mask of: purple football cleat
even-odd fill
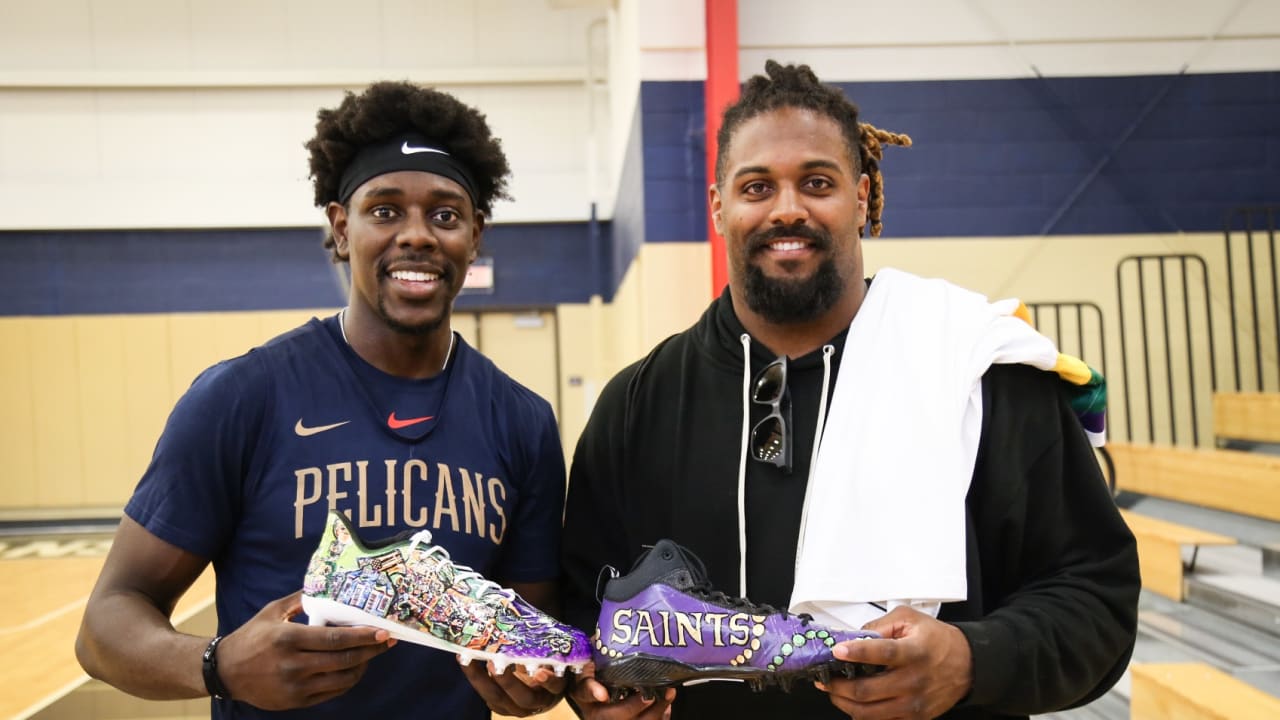
[[[539,611],[513,591],[496,585],[466,566],[453,563],[447,551],[432,543],[429,531],[406,534],[375,543],[362,541],[341,513],[331,512],[320,542],[304,578],[303,606],[311,625],[361,625],[385,628],[394,638],[455,653],[465,665],[473,660],[492,661],[500,674],[510,665],[523,666],[530,674],[540,667],[550,667],[557,675],[580,670],[590,658],[586,634]]]
[[[853,676],[871,674],[880,668],[836,660],[831,648],[840,641],[880,637],[874,632],[833,630],[814,623],[809,615],[794,615],[741,598],[733,598],[712,589],[701,561],[692,552],[665,538],[639,559],[629,574],[611,579],[606,586],[593,647],[597,679],[610,688],[616,700],[633,690],[649,693],[654,688],[713,680],[742,680],[758,691],[772,683],[787,691],[793,682],[815,680],[826,682],[833,675]]]

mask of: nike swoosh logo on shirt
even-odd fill
[[[344,421],[332,424],[319,426],[309,427],[305,426],[300,417],[294,428],[295,433],[300,437],[307,437],[328,431],[343,426],[351,421]]]
[[[425,152],[435,153],[448,155],[449,153],[439,149],[423,146],[410,146],[406,140],[402,145],[401,150],[402,154],[408,155]]]
[[[396,418],[394,411],[389,416],[386,422],[391,429],[400,429],[430,420],[434,416],[427,416],[415,418],[401,419]]]

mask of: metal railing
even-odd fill
[[[1106,336],[1102,310],[1096,303],[1089,301],[1043,301],[1025,303],[1032,314],[1033,324],[1041,333],[1054,339],[1059,351],[1076,356],[1098,369],[1105,378],[1107,374],[1106,359]],[[1086,310],[1090,311],[1094,333],[1086,329],[1090,323],[1086,322]],[[1070,325],[1074,325],[1075,332],[1071,333]],[[1092,344],[1086,343],[1086,338],[1093,340]]]
[[[1280,337],[1280,285],[1277,281],[1278,267],[1276,252],[1276,206],[1238,208],[1228,212],[1224,225],[1224,246],[1226,261],[1234,391],[1262,391],[1280,389]],[[1276,353],[1269,359],[1275,366],[1275,385],[1266,381],[1264,348],[1267,344],[1263,324],[1268,296],[1273,326],[1270,330]],[[1250,348],[1241,349],[1240,327],[1245,325],[1247,345],[1251,345],[1254,374],[1251,379],[1241,368],[1241,361]],[[1243,268],[1236,268],[1240,261],[1235,256],[1235,249],[1243,244]],[[1237,288],[1237,269],[1243,270],[1244,277]],[[1251,386],[1246,383],[1248,379],[1254,380]]]
[[[1202,419],[1199,410],[1200,400],[1209,397],[1217,388],[1217,366],[1208,268],[1203,258],[1196,254],[1128,255],[1117,264],[1116,281],[1120,336],[1121,367],[1126,435],[1130,441],[1137,441],[1134,432],[1135,409],[1144,409],[1147,422],[1146,442],[1157,442],[1157,398],[1154,386],[1163,374],[1164,409],[1167,413],[1169,437],[1163,440],[1177,445],[1179,424],[1189,425],[1192,444],[1200,444]],[[1130,335],[1126,298],[1136,282],[1138,333]],[[1131,376],[1130,345],[1141,350],[1142,365]],[[1190,410],[1188,418],[1181,418],[1176,410],[1179,398],[1186,398]],[[1135,385],[1142,387],[1145,405],[1135,407],[1133,399]],[[1177,346],[1185,349],[1185,363],[1174,355]],[[1207,329],[1200,343],[1194,329],[1202,326]],[[1199,289],[1200,301],[1192,299],[1192,289]],[[1207,388],[1204,373],[1196,370],[1208,365]],[[1163,365],[1153,368],[1153,353],[1155,362],[1163,361]],[[1152,303],[1153,290],[1159,300]],[[1149,277],[1155,287],[1148,288]]]
[[[1096,303],[1089,301],[1044,301],[1025,303],[1032,316],[1032,323],[1040,333],[1053,338],[1059,351],[1079,358],[1100,372],[1104,378],[1108,378],[1105,323],[1102,310]],[[1105,476],[1113,494],[1116,490],[1114,462],[1104,447],[1099,449],[1102,460],[1106,468]],[[1110,428],[1111,406],[1109,401],[1104,414],[1106,426]]]

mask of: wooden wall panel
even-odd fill
[[[78,419],[82,438],[83,468],[82,484],[78,496],[79,504],[96,506],[119,506],[122,475],[128,467],[128,440],[126,388],[123,382],[125,367],[124,339],[121,332],[123,324],[118,316],[86,316],[73,319],[79,376]]]
[[[169,355],[169,318],[164,315],[133,315],[122,317],[120,325],[125,352],[125,362],[121,380],[124,386],[124,416],[128,430],[126,456],[123,467],[115,474],[115,487],[118,504],[123,505],[150,461],[157,440],[174,402],[171,378],[171,359]]]
[[[58,509],[114,512],[122,508],[147,466],[171,409],[199,372],[224,359],[234,357],[314,317],[332,315],[332,309],[240,313],[211,313],[0,318],[0,330],[18,351],[0,355],[0,456],[8,458],[8,471],[0,482],[0,511]]]
[[[256,337],[255,346],[304,324],[313,317],[323,319],[335,314],[341,308],[316,308],[310,309],[264,311],[253,314],[259,319],[259,326]]]
[[[558,413],[558,393],[559,377],[556,359],[556,320],[553,312],[504,313],[493,312],[480,314],[479,331],[479,349],[509,375],[548,401]]]
[[[191,313],[187,314],[173,314],[168,316],[168,341],[167,354],[170,359],[170,396],[174,402],[184,394],[198,374],[210,365],[209,359],[215,356],[217,343],[214,338],[213,313]]]
[[[473,347],[478,347],[479,337],[478,330],[479,316],[474,313],[464,313],[454,312],[451,316],[451,328],[458,333],[467,343]]]
[[[23,317],[0,318],[0,333],[6,340],[6,352],[0,352],[0,458],[4,459],[6,470],[0,477],[0,506],[34,506],[36,502],[36,485],[32,480],[36,475],[35,452],[35,430],[32,422],[35,392],[32,380],[32,355],[23,349],[30,347],[31,318]]]
[[[34,395],[32,420],[35,461],[36,505],[41,507],[83,504],[83,446],[81,428],[78,416],[80,409],[80,376],[75,334],[75,319],[71,317],[55,317],[32,322],[28,352],[31,358],[32,384]]]

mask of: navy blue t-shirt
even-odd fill
[[[363,539],[376,540],[407,530],[428,529],[454,559],[501,583],[546,581],[556,579],[566,468],[550,404],[510,378],[459,337],[445,371],[430,379],[412,380],[388,376],[365,362],[342,340],[335,317],[314,320],[237,358],[217,364],[200,375],[173,410],[149,466],[124,512],[162,540],[212,561],[216,571],[219,633],[231,633],[271,601],[299,590],[331,507],[346,513]],[[452,655],[403,642],[372,661],[363,679],[347,694],[315,707],[273,714],[239,702],[213,702],[214,718],[489,718],[489,712],[466,680]]]

